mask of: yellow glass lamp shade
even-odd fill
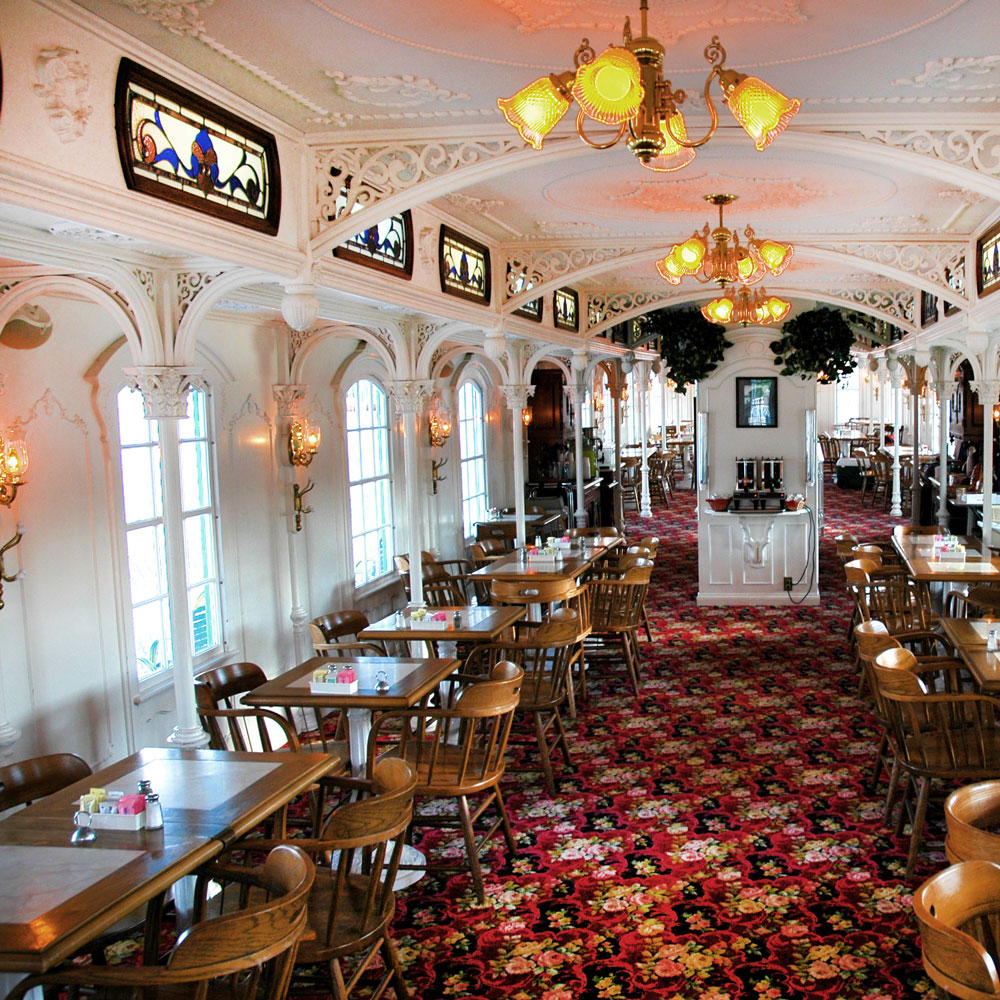
[[[765,149],[785,128],[801,107],[800,100],[787,97],[760,79],[752,76],[741,77],[738,73],[732,75],[738,81],[729,89],[730,78],[723,81],[726,102],[737,121],[754,141],[758,151]]]
[[[721,325],[725,325],[731,320],[735,307],[735,303],[732,298],[724,296],[712,300],[701,308],[702,315],[709,321]]]
[[[676,285],[680,284],[685,272],[672,254],[668,254],[667,256],[656,261],[656,268],[661,277],[671,284]]]
[[[540,150],[544,138],[559,122],[570,107],[570,101],[562,92],[553,77],[547,76],[536,80],[511,97],[498,99],[496,103],[509,124],[515,128],[524,140],[536,150]]]
[[[781,322],[787,315],[791,307],[790,303],[775,296],[771,296],[763,303],[763,307],[766,312],[766,318],[763,322],[772,323]]]
[[[696,233],[682,244],[676,245],[670,253],[675,256],[680,266],[682,266],[687,274],[694,274],[701,266],[707,252],[707,245],[703,237]]]
[[[686,126],[683,114],[677,111],[659,124],[664,143],[663,149],[658,155],[643,163],[648,169],[659,172],[670,172],[682,169],[694,159],[696,154],[695,149],[682,146],[675,140],[674,136],[686,141],[687,137]]]
[[[772,240],[762,240],[755,244],[755,248],[770,272],[774,277],[782,274],[792,259],[793,253],[792,245],[781,244]]]
[[[0,482],[20,482],[27,471],[28,463],[27,450],[23,440],[15,439],[0,445],[2,458],[2,470],[0,470]]]
[[[745,284],[752,284],[760,280],[765,272],[764,265],[745,248],[739,248],[740,255],[737,260],[737,279]]]
[[[592,62],[579,67],[572,93],[585,116],[603,124],[619,126],[634,117],[643,99],[644,91],[641,81],[640,67],[636,58],[628,49],[611,46]]]

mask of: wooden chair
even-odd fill
[[[567,739],[560,712],[568,696],[570,663],[579,639],[579,617],[575,611],[563,608],[553,612],[546,623],[518,630],[516,641],[482,644],[475,647],[463,666],[464,673],[471,674],[487,672],[493,663],[504,660],[517,664],[524,672],[517,712],[532,717],[542,773],[549,795],[556,795],[552,757],[558,751],[562,752],[567,768],[572,767]]]
[[[577,527],[569,528],[566,533],[569,538],[594,537],[607,537],[612,538],[617,537],[621,534],[615,526],[596,526],[594,527]]]
[[[311,623],[319,628],[325,642],[330,643],[350,638],[352,641],[356,641],[358,633],[370,624],[369,620],[364,613],[355,608],[331,612],[314,618]]]
[[[936,873],[920,885],[913,896],[913,910],[920,933],[923,967],[938,989],[939,995],[972,1000],[995,1000],[1000,997],[1000,975],[998,969],[1000,950],[1000,864],[976,860],[957,864]]]
[[[901,755],[900,766],[916,785],[917,793],[907,866],[907,877],[912,875],[921,842],[932,781],[962,782],[1000,777],[1000,700],[976,693],[932,692],[914,670],[915,656],[906,649],[890,649],[876,657],[873,672],[887,711],[889,723]]]
[[[620,486],[624,505],[630,504],[637,512],[640,508],[640,490],[641,486],[640,471],[641,458],[630,456],[622,459]]]
[[[835,470],[837,462],[841,456],[838,442],[832,439],[829,435],[821,433],[818,438],[823,456],[824,464],[832,476]]]
[[[82,758],[70,753],[57,753],[32,758],[0,767],[0,813],[20,805],[25,805],[58,791],[91,774],[92,770]]]
[[[873,508],[881,494],[883,510],[887,509],[892,490],[892,479],[891,460],[882,453],[873,453],[871,458],[873,473],[871,499]]]
[[[874,486],[875,473],[871,458],[868,452],[865,448],[857,448],[852,451],[852,457],[857,461],[859,474],[861,481],[861,493],[860,497],[862,505],[864,503],[866,492]]]
[[[951,864],[974,860],[1000,862],[1000,792],[1000,780],[988,780],[964,786],[953,791],[946,800],[944,808],[947,831],[945,843],[946,856]]]
[[[957,617],[976,618],[1000,616],[1000,589],[987,585],[977,585],[970,588],[967,594],[957,591],[950,591],[946,597],[945,606],[945,616],[950,617]]]
[[[456,674],[446,679],[443,708],[433,709],[421,706],[383,713],[376,718],[369,736],[369,761],[374,760],[376,750],[385,741],[394,742],[396,754],[410,764],[416,775],[415,798],[419,800],[455,798],[458,812],[446,816],[435,810],[425,814],[415,808],[413,826],[456,826],[463,832],[467,861],[477,899],[484,904],[486,898],[479,853],[497,831],[502,830],[510,855],[515,854],[516,846],[499,785],[505,769],[505,753],[524,672],[514,664],[501,661],[485,679]],[[477,839],[475,825],[491,804],[496,807],[497,817]],[[444,863],[433,864],[429,859],[425,865],[400,863],[401,869],[424,868],[459,870],[464,866]],[[470,810],[469,798],[479,798],[478,804]]]
[[[471,561],[475,567],[479,568],[503,557],[509,551],[500,539],[487,538],[476,542],[470,548]]]
[[[262,902],[258,893],[244,896],[253,902],[242,910],[200,922],[183,934],[163,964],[101,966],[93,965],[66,965],[21,981],[8,995],[8,1000],[19,1000],[35,986],[75,990],[85,987],[107,990],[114,996],[172,997],[205,1000],[208,996],[257,997],[261,1000],[285,1000],[298,944],[306,924],[306,906],[315,871],[308,857],[299,848],[285,845],[271,851],[260,869],[244,869],[237,876],[248,886],[268,895]]]
[[[940,644],[947,644],[947,640],[933,629],[939,619],[928,609],[928,592],[903,574],[881,570],[869,558],[849,561],[844,567],[848,590],[854,602],[855,614],[854,623],[875,619],[883,622],[890,634],[910,643],[922,640],[925,646],[920,651],[929,654]]]
[[[636,566],[625,571],[620,578],[594,578],[587,584],[591,619],[591,639],[587,646],[589,659],[592,663],[597,654],[608,660],[620,659],[624,664],[635,695],[639,695],[639,671],[641,660],[636,634],[642,625],[642,610],[651,575],[652,566]]]

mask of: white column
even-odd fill
[[[522,412],[535,390],[535,386],[530,384],[506,385],[500,387],[511,413],[512,427],[516,529],[517,537],[523,545],[525,541],[525,497],[524,449],[523,445],[524,427],[522,419]]]
[[[585,480],[583,466],[582,420],[582,404],[584,389],[580,383],[563,385],[563,390],[573,409],[574,415],[575,481],[575,506],[574,519],[577,527],[586,527],[588,520],[584,497],[585,491]]]
[[[615,526],[619,532],[624,532],[623,499],[621,484],[621,395],[624,379],[620,366],[617,366],[616,375],[612,393],[614,405],[615,470]]]
[[[994,380],[973,381],[970,386],[976,393],[984,412],[984,433],[982,462],[983,498],[983,546],[993,546],[993,505],[992,501],[993,491],[993,453],[994,429],[993,408],[1000,398],[1000,381]]]
[[[901,416],[902,394],[902,381],[905,374],[905,370],[895,355],[891,354],[887,357],[887,364],[893,392],[893,439],[892,490],[890,516],[897,517],[902,517],[900,486],[899,445]]]
[[[923,383],[920,376],[920,367],[915,356],[912,360],[913,375],[910,381],[911,391],[913,426],[912,440],[913,456],[911,471],[911,524],[916,525],[920,524],[920,492],[919,488],[920,456],[920,449],[924,439],[920,422],[921,387]]]
[[[404,465],[408,531],[409,535],[409,563],[411,603],[418,604],[423,601],[422,584],[422,520],[420,516],[418,416],[423,410],[425,402],[433,390],[433,383],[425,380],[405,380],[391,383],[390,388],[394,404],[402,416],[403,427]]]
[[[886,442],[886,433],[885,429],[890,383],[886,366],[887,361],[884,358],[880,366],[879,377],[880,381],[879,434],[880,447],[884,449]]]
[[[191,391],[205,387],[200,370],[177,367],[143,367],[124,370],[130,387],[142,393],[146,419],[158,421],[163,495],[163,520],[166,555],[176,722],[167,742],[180,747],[201,747],[209,742],[209,735],[202,729],[196,708],[194,685],[194,671],[191,644],[191,620],[187,597],[187,583],[183,533],[178,442],[178,422],[187,416],[187,395]]]
[[[641,491],[639,516],[643,518],[652,518],[651,501],[649,489],[648,466],[648,435],[647,416],[649,363],[644,362],[639,364],[638,369],[641,446]]]
[[[313,649],[307,626],[309,614],[302,602],[298,565],[299,546],[305,542],[300,532],[296,531],[294,525],[294,512],[289,505],[287,516],[287,536],[291,606],[288,614],[292,625],[296,662],[300,663],[314,655]],[[272,391],[277,407],[277,465],[279,472],[279,484],[285,500],[290,504],[296,478],[295,467],[290,465],[287,455],[287,443],[290,425],[299,414],[299,403],[305,397],[307,386],[284,384],[272,386]]]
[[[661,411],[660,448],[661,452],[665,452],[666,448],[666,440],[667,436],[666,432],[667,420],[666,412],[667,402],[667,376],[666,371],[660,370],[657,374],[661,392]]]
[[[954,379],[949,377],[948,365],[948,348],[936,347],[931,351],[936,378],[932,384],[937,402],[939,422],[938,427],[938,477],[940,485],[938,502],[937,521],[942,533],[948,533],[949,517],[947,508],[948,472],[948,407],[950,398],[954,388]]]

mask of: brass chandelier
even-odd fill
[[[763,150],[782,132],[802,105],[799,100],[784,95],[760,79],[725,68],[726,52],[715,35],[703,52],[711,68],[704,85],[704,98],[712,121],[705,136],[690,141],[684,117],[678,106],[687,99],[684,90],[673,90],[670,82],[661,75],[665,46],[647,34],[648,0],[640,0],[641,36],[632,38],[629,17],[624,21],[623,47],[611,46],[598,56],[585,38],[574,55],[574,70],[540,77],[509,98],[498,98],[497,105],[507,120],[532,147],[540,150],[545,136],[560,122],[575,98],[579,107],[575,129],[582,140],[596,149],[610,148],[628,133],[627,145],[645,168],[661,172],[678,171],[693,160],[696,148],[705,144],[718,129],[718,113],[710,95],[710,85],[717,77],[724,101],[741,127],[754,139],[757,150]],[[609,141],[598,142],[586,135],[583,122],[587,119],[619,129]]]
[[[769,326],[782,321],[787,315],[791,307],[790,303],[776,296],[769,296],[763,287],[756,289],[752,294],[746,285],[741,285],[737,292],[732,288],[725,289],[724,294],[701,307],[701,313],[708,321],[721,325],[737,323],[745,327],[751,325]]]
[[[731,283],[756,284],[768,273],[776,277],[783,273],[792,259],[794,247],[769,239],[760,240],[749,225],[743,230],[748,243],[742,244],[737,233],[724,226],[723,209],[739,197],[731,194],[706,194],[705,199],[719,208],[719,226],[712,231],[707,222],[700,232],[696,230],[689,239],[672,247],[665,257],[656,262],[657,272],[668,282],[675,285],[680,283],[683,277],[690,276],[703,283],[714,281],[723,287]]]

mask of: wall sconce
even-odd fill
[[[1000,405],[994,405],[992,411],[992,418],[994,422],[1000,421]]]
[[[449,438],[452,428],[450,417],[446,412],[435,409],[429,412],[428,421],[428,429],[429,441],[432,447],[442,447]]]
[[[623,403],[627,402],[630,396],[630,392],[629,388],[627,384],[622,386],[621,393],[621,402]]]
[[[304,515],[312,512],[312,508],[303,506],[303,497],[314,488],[314,483],[309,479],[305,486],[300,488],[297,483],[293,483],[293,503],[295,519],[295,528],[296,532],[302,531],[302,519]]]
[[[28,457],[26,447],[22,439],[6,439],[0,434],[0,505],[10,507],[15,499],[18,489],[24,482],[24,476],[28,466]],[[21,572],[10,574],[4,569],[4,558],[7,553],[18,545],[23,536],[23,525],[18,523],[13,537],[0,547],[0,610],[4,607],[3,596],[3,583],[12,582],[22,576]]]
[[[438,492],[438,484],[446,480],[446,477],[440,475],[440,469],[447,463],[448,458],[437,460],[432,460],[432,491],[435,496]]]
[[[533,413],[531,407],[523,407],[521,417],[523,425],[526,429],[531,424],[533,417]]]
[[[594,409],[599,413],[603,413],[605,407],[605,403],[604,399],[602,395],[597,395],[599,396],[594,397],[593,402]]]
[[[288,451],[290,463],[296,466],[308,466],[319,447],[321,436],[320,428],[301,418],[297,418],[292,424],[289,431]]]

